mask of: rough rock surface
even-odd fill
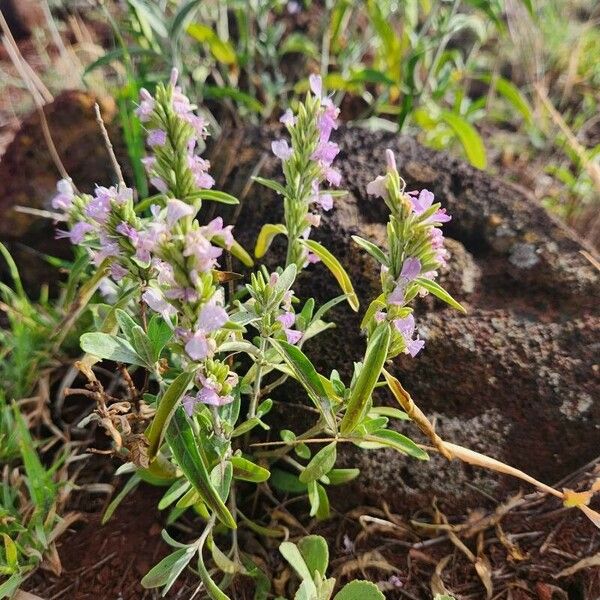
[[[338,161],[349,196],[338,201],[314,236],[335,253],[348,270],[364,309],[377,292],[379,275],[374,262],[350,241],[351,233],[382,242],[387,215],[384,203],[366,195],[366,183],[384,170],[384,148],[393,148],[408,189],[430,188],[454,218],[446,227],[452,259],[440,281],[469,309],[466,317],[427,297],[417,307],[419,331],[428,344],[416,359],[401,357],[392,368],[424,411],[434,419],[442,437],[496,457],[552,483],[596,456],[600,445],[600,315],[599,274],[580,252],[581,244],[532,200],[514,187],[443,154],[426,149],[411,139],[360,130],[340,129],[336,137],[342,148]],[[358,461],[363,470],[351,502],[387,500],[392,506],[429,502],[432,491],[455,505],[482,499],[481,492],[502,497],[502,492],[520,487],[520,482],[435,457],[427,464],[411,461],[391,451],[366,452],[349,450],[345,459],[348,464]],[[215,145],[212,160],[229,192],[240,193],[259,160],[264,156],[261,176],[277,174],[278,162],[271,155],[269,145],[277,130],[260,134],[252,130],[223,139]],[[343,306],[330,313],[339,326],[307,344],[306,351],[324,374],[336,367],[347,377],[365,345],[358,332],[359,317]],[[261,223],[281,220],[281,201],[268,190],[253,185],[245,199],[238,220],[237,236],[251,248]],[[321,264],[303,277],[303,294],[323,301],[339,293],[335,283]],[[295,386],[286,386],[284,394],[300,396]],[[414,427],[402,425],[402,430],[420,438]],[[276,242],[270,256],[277,256],[282,246]],[[390,394],[381,394],[380,401],[392,404]]]
[[[41,252],[64,256],[68,255],[68,243],[55,241],[53,222],[46,219],[15,211],[14,206],[24,206],[36,209],[51,209],[50,202],[56,191],[56,183],[60,176],[50,156],[42,133],[38,114],[34,111],[23,123],[0,160],[0,180],[2,187],[0,198],[0,240],[6,241],[21,267],[23,277],[30,286],[35,286],[38,280],[47,281],[53,279],[48,274],[48,264],[40,258]],[[91,192],[96,184],[106,184],[116,180],[95,118],[94,103],[98,102],[108,130],[118,155],[123,158],[125,153],[120,142],[121,137],[116,121],[116,106],[111,98],[98,98],[83,91],[65,91],[44,109],[50,132],[59,156],[78,189],[85,192]],[[122,159],[121,163],[126,166],[127,162]]]

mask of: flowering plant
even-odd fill
[[[143,480],[169,487],[158,506],[172,508],[171,521],[192,507],[206,523],[197,540],[185,545],[163,534],[174,551],[151,570],[141,582],[147,587],[163,587],[165,593],[195,556],[200,577],[211,598],[221,600],[236,573],[255,577],[258,589],[265,576],[237,542],[239,524],[275,538],[285,533],[249,519],[241,510],[240,491],[256,484],[258,494],[271,494],[270,488],[307,493],[311,516],[324,520],[329,514],[328,486],[343,484],[358,476],[358,469],[335,468],[339,445],[347,442],[364,449],[388,447],[419,460],[428,460],[427,450],[389,426],[394,420],[412,418],[445,457],[458,456],[475,464],[481,459],[441,440],[397,380],[385,369],[387,363],[402,353],[415,357],[425,344],[417,335],[412,303],[417,296],[431,293],[460,311],[465,309],[434,281],[447,256],[441,228],[450,218],[428,190],[407,193],[391,151],[387,151],[387,171],[368,185],[367,192],[384,200],[389,210],[386,250],[356,235],[353,240],[381,266],[381,294],[367,307],[361,326],[366,335],[366,350],[350,381],[343,381],[335,369],[328,375],[318,373],[303,349],[304,343],[332,325],[324,321],[328,309],[345,300],[358,311],[358,299],[342,264],[322,245],[310,239],[311,229],[320,225],[320,211],[332,209],[342,178],[333,163],[339,148],[330,138],[337,125],[337,109],[322,91],[320,78],[311,76],[309,92],[295,114],[288,110],[281,119],[291,139],[274,140],[272,150],[282,162],[284,183],[257,177],[256,181],[281,195],[284,206],[284,223],[264,225],[258,237],[254,254],[261,259],[276,234],[287,238],[286,263],[271,272],[264,265],[250,274],[246,285],[233,286],[237,275],[220,269],[224,253],[228,251],[250,269],[254,263],[219,216],[202,225],[197,217],[203,201],[238,203],[231,195],[215,190],[209,163],[198,153],[207,135],[207,125],[177,84],[176,71],[167,85],[159,85],[154,96],[143,89],[137,114],[146,127],[149,156],[143,160],[157,195],[140,201],[122,181],[110,188],[98,187],[93,196],[76,193],[67,180],[60,181],[54,207],[63,212],[69,229],[58,233],[88,250],[106,301],[93,306],[96,330],[81,336],[81,347],[88,355],[79,363],[99,404],[90,419],[98,420],[113,440],[113,452],[125,461],[117,473],[132,473],[124,493]],[[279,431],[280,441],[252,444],[254,431],[268,430],[275,424],[268,419],[275,390],[289,379],[297,381],[312,404],[317,419],[306,432]],[[319,259],[331,271],[344,293],[317,308],[313,299],[301,300],[294,295],[297,274]],[[116,362],[127,386],[127,399],[112,398],[91,368],[99,359]],[[306,593],[315,587],[322,598],[330,598],[332,582],[324,579],[324,569],[303,569],[291,544],[281,550],[300,571]],[[386,384],[404,410],[375,405],[373,391]],[[383,598],[374,586],[364,586],[361,598]],[[206,566],[209,554],[221,578]]]

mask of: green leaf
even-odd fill
[[[326,541],[322,536],[316,535],[308,535],[301,539],[297,545],[299,551],[309,572],[314,577],[316,571],[323,577],[327,570],[329,562],[329,549]]]
[[[275,347],[282,357],[287,366],[291,369],[293,375],[301,384],[305,389],[316,407],[327,421],[329,426],[334,430],[336,429],[335,419],[332,413],[331,404],[321,380],[313,365],[305,354],[297,347],[284,341],[269,339],[270,343]]]
[[[385,596],[374,583],[360,580],[355,580],[345,585],[336,595],[333,600],[385,600]]]
[[[388,259],[380,248],[371,242],[356,235],[351,236],[355,243],[365,250],[382,265],[388,266]]]
[[[523,117],[528,124],[531,124],[533,120],[532,109],[526,98],[514,84],[508,80],[502,77],[493,78],[489,75],[484,75],[478,78],[488,84],[493,85],[495,90],[505,98]]]
[[[194,372],[184,372],[177,376],[169,386],[159,401],[157,410],[153,419],[147,431],[146,436],[149,442],[148,454],[150,461],[156,456],[159,450],[170,421],[177,407],[180,400],[186,391],[194,376]]]
[[[161,316],[155,313],[151,318],[148,324],[148,329],[147,333],[152,346],[153,356],[153,361],[155,362],[159,360],[163,349],[173,336],[173,331]]]
[[[186,27],[194,12],[199,6],[202,0],[188,0],[187,2],[183,2],[179,7],[172,20],[169,29],[169,37],[172,41],[176,41],[181,33]]]
[[[375,407],[372,407],[368,414],[373,415],[379,415],[397,419],[402,420],[410,420],[409,415],[404,411],[393,407],[383,406],[379,406]]]
[[[190,483],[184,478],[180,478],[173,483],[165,493],[158,504],[158,509],[163,510],[167,508],[177,501],[181,497],[190,489]]]
[[[433,280],[423,277],[418,277],[414,281],[438,298],[458,310],[466,314],[466,309],[438,284]]]
[[[341,485],[353,480],[360,474],[360,470],[357,468],[339,468],[339,469],[331,469],[327,475],[330,485]]]
[[[282,224],[264,224],[262,227],[258,235],[254,252],[257,259],[263,257],[269,248],[274,238],[279,234],[287,235],[287,228]]]
[[[240,456],[233,456],[230,460],[233,467],[233,475],[236,479],[258,483],[263,482],[269,479],[270,473],[268,470]]]
[[[216,465],[211,472],[211,481],[219,496],[223,502],[226,502],[230,490],[233,473],[233,469],[232,465],[229,461],[225,461]]]
[[[312,585],[311,592],[316,596],[316,589],[313,582],[313,576],[308,568],[298,547],[294,544],[290,542],[283,542],[279,547],[280,552],[300,577],[304,581],[309,581]]]
[[[318,50],[316,45],[310,38],[303,34],[298,32],[291,32],[281,45],[279,51],[280,56],[290,53],[298,53],[303,54],[312,58],[316,58],[318,55]]]
[[[15,543],[8,534],[2,532],[2,536],[4,541],[5,557],[8,565],[12,570],[16,570],[18,567],[18,554],[17,547]]]
[[[306,484],[302,483],[295,474],[275,468],[271,471],[271,476],[269,481],[272,486],[280,491],[287,493],[300,494],[306,493],[307,488]]]
[[[442,111],[440,118],[450,127],[461,143],[468,159],[472,165],[480,169],[485,169],[487,162],[485,146],[477,130],[467,121],[461,116],[449,111]]]
[[[145,362],[135,351],[132,345],[124,339],[117,337],[117,336],[99,332],[83,334],[80,339],[80,345],[83,351],[104,360],[110,360],[127,364],[133,364],[141,366],[145,366]]]
[[[135,325],[132,330],[133,338],[133,345],[135,352],[145,361],[145,366],[152,370],[155,362],[154,357],[154,348],[148,336],[140,325]]]
[[[107,523],[114,513],[116,509],[129,493],[135,489],[141,480],[140,476],[135,472],[127,481],[123,487],[110,503],[107,507],[102,517],[101,524],[103,525]]]
[[[321,259],[323,263],[330,271],[334,276],[343,291],[347,296],[348,302],[354,311],[358,311],[359,306],[359,302],[349,277],[344,269],[337,259],[329,251],[316,241],[312,240],[301,240],[301,243],[307,247],[312,252]]]
[[[389,447],[420,460],[429,460],[428,454],[418,446],[409,438],[393,430],[384,429],[370,434],[364,437],[365,443],[359,445],[366,448]]]
[[[318,508],[316,512],[316,516],[318,520],[327,520],[330,516],[330,505],[328,496],[325,487],[317,482],[316,487],[317,487],[318,503]]]
[[[221,191],[206,189],[195,192],[194,196],[199,198],[203,200],[209,200],[229,205],[235,205],[239,204],[239,200],[235,197],[227,193]]]
[[[191,23],[186,29],[188,34],[197,41],[207,44],[210,51],[216,60],[224,64],[233,64],[238,60],[234,49],[228,41],[220,39],[210,26],[197,23]]]
[[[252,179],[256,182],[275,191],[279,194],[285,197],[287,194],[286,189],[282,185],[277,182],[273,180],[264,178],[257,176],[253,176]]]
[[[309,482],[317,480],[328,473],[334,467],[337,456],[336,447],[336,442],[331,442],[316,453],[305,469],[299,476],[299,480],[304,483],[308,484]]]
[[[216,491],[211,482],[207,469],[199,452],[191,425],[182,408],[178,407],[175,411],[166,433],[167,442],[177,463],[188,479],[200,494],[203,500],[216,514],[221,521],[228,527],[234,529],[236,528],[236,522]]]
[[[348,403],[340,428],[344,435],[354,430],[364,417],[368,409],[372,393],[379,378],[387,356],[391,335],[390,325],[384,321],[378,325],[372,335],[366,350],[364,361],[359,374],[352,386]]]
[[[129,343],[133,343],[133,330],[138,324],[132,317],[123,310],[118,307],[115,311],[115,315],[119,328]]]
[[[190,546],[185,548],[179,549],[164,558],[147,573],[141,580],[141,584],[144,588],[149,589],[167,585],[169,581],[174,581],[189,563],[195,554],[195,548]]]

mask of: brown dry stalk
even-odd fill
[[[384,369],[383,374],[390,389],[402,407],[415,422],[424,434],[428,436],[437,451],[449,460],[456,458],[466,463],[518,478],[531,484],[543,492],[559,498],[565,506],[579,508],[600,530],[600,514],[587,506],[593,494],[597,491],[595,486],[590,490],[582,492],[577,492],[567,489],[560,491],[503,462],[459,445],[444,441],[436,433],[433,426],[424,414],[417,406],[398,380]]]

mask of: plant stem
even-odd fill
[[[259,349],[259,357],[257,361],[257,369],[252,396],[247,417],[249,419],[255,417],[258,403],[260,398],[262,375],[263,367],[265,363],[265,356],[267,340],[265,337],[261,337]]]

